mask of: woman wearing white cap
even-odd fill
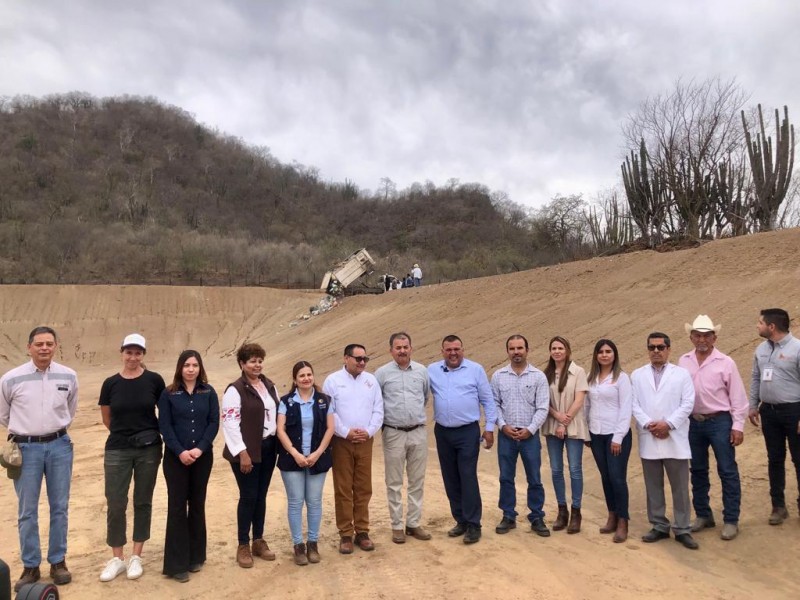
[[[146,370],[142,362],[146,351],[146,339],[138,333],[126,336],[121,345],[122,367],[121,371],[105,380],[101,389],[99,402],[103,422],[110,432],[105,447],[104,465],[107,506],[107,543],[112,549],[113,557],[106,565],[100,576],[101,581],[110,581],[127,571],[127,579],[138,579],[143,573],[141,557],[144,543],[150,536],[152,497],[162,456],[162,448],[155,408],[165,385],[163,378],[157,373]],[[134,511],[133,530],[133,552],[128,562],[124,560],[124,547],[127,542],[126,523],[126,510],[131,477],[134,481],[133,502]]]

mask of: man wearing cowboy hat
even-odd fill
[[[419,287],[422,283],[422,271],[419,264],[415,263],[412,270],[411,274],[414,282],[414,287]]]
[[[714,347],[721,325],[715,325],[707,315],[700,315],[690,324],[686,322],[685,327],[695,350],[681,356],[678,364],[691,374],[695,390],[694,408],[690,418],[689,439],[691,450],[691,473],[692,497],[696,518],[692,525],[692,532],[714,527],[715,523],[709,500],[710,481],[709,474],[708,447],[713,450],[722,487],[723,511],[724,524],[721,533],[722,540],[732,540],[737,536],[741,496],[741,484],[735,456],[735,447],[742,444],[744,424],[748,411],[748,402],[744,385],[735,362],[729,357]]]

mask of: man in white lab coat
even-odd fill
[[[691,505],[689,493],[689,482],[691,451],[688,438],[689,428],[689,417],[693,409],[695,392],[689,371],[668,362],[670,353],[670,338],[659,331],[648,334],[647,346],[650,363],[634,371],[631,377],[633,414],[637,424],[639,446],[647,497],[647,510],[652,529],[642,537],[643,542],[652,543],[670,537],[670,524],[675,534],[675,539],[687,548],[696,550],[699,546],[690,533]],[[673,524],[666,518],[666,503],[664,489],[664,471],[669,479],[673,500]]]

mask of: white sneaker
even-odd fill
[[[127,569],[124,561],[117,557],[113,557],[106,565],[100,576],[100,582],[110,582]]]
[[[136,555],[132,555],[129,560],[127,570],[127,578],[130,580],[137,579],[142,576],[143,572],[142,561],[140,557]]]

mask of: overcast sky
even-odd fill
[[[383,176],[392,179],[400,189],[428,179],[441,186],[451,178],[482,183],[520,203],[538,206],[556,194],[583,193],[587,199],[618,183],[623,150],[620,125],[645,97],[670,89],[677,78],[734,77],[764,107],[789,106],[791,118],[800,114],[800,42],[800,2],[793,0],[401,0],[157,0],[0,0],[0,95],[44,95],[78,90],[102,97],[126,94],[151,96],[189,111],[203,124],[267,148],[279,161],[316,167],[325,181],[353,180],[361,189],[376,190]]]

